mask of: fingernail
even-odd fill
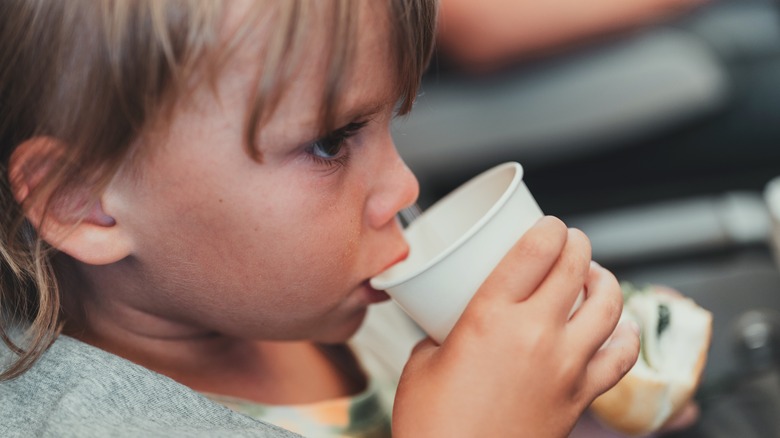
[[[595,261],[591,260],[590,264],[592,268],[601,268],[601,265]]]

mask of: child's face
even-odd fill
[[[339,150],[334,139],[330,144],[311,145],[319,137],[316,124],[321,82],[316,46],[312,49],[311,60],[286,92],[269,122],[263,126],[259,141],[263,163],[255,162],[245,151],[242,138],[250,87],[258,61],[250,50],[237,55],[243,66],[227,68],[218,84],[218,98],[205,88],[195,95],[195,103],[178,108],[168,134],[144,146],[154,150],[141,167],[140,179],[120,174],[108,190],[103,206],[133,237],[133,256],[123,262],[126,277],[116,281],[129,282],[135,293],[123,298],[132,306],[182,325],[237,336],[277,339],[345,340],[359,326],[368,304],[386,298],[366,285],[369,278],[405,256],[408,250],[394,216],[400,209],[413,203],[418,193],[417,182],[396,152],[388,129],[396,99],[385,19],[366,9],[361,15],[356,58],[344,100],[337,113],[337,125],[355,129]]]

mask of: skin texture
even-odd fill
[[[205,86],[175,109],[169,131],[148,133],[139,146],[148,151],[140,168],[120,171],[102,196],[93,217],[75,225],[53,216],[39,234],[63,252],[57,263],[70,274],[63,280],[67,311],[74,316],[66,330],[69,334],[167,375],[195,389],[269,403],[304,403],[353,393],[360,388],[360,378],[342,375],[314,346],[314,342],[344,342],[359,327],[368,305],[387,297],[368,288],[366,280],[406,256],[407,249],[394,215],[417,198],[418,184],[396,152],[388,129],[396,99],[385,19],[363,2],[357,57],[337,114],[337,125],[366,121],[335,157],[325,157],[312,143],[320,136],[315,124],[322,77],[318,55],[324,53],[313,38],[311,56],[284,94],[278,108],[261,132],[262,164],[251,159],[244,149],[242,136],[249,85],[258,62],[250,48],[242,47],[216,83],[216,96]],[[483,285],[443,346],[421,342],[403,373],[395,405],[394,432],[395,436],[565,436],[591,401],[630,370],[638,354],[638,335],[629,327],[615,329],[622,305],[620,287],[612,274],[591,262],[590,244],[582,232],[567,229],[561,221],[546,217],[530,230]],[[15,163],[23,167],[26,155],[58,145],[39,137],[22,145]],[[570,320],[567,315],[583,287],[588,297]],[[244,13],[239,5],[230,7],[233,21]],[[39,224],[38,209],[30,208],[31,222]],[[20,181],[17,196],[31,183]]]

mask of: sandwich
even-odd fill
[[[632,436],[643,435],[657,430],[678,413],[693,396],[699,384],[706,360],[712,334],[712,314],[690,299],[664,288],[653,286],[637,289],[627,284],[623,286],[624,306],[621,319],[631,319],[637,322],[640,328],[640,352],[638,360],[626,376],[615,386],[595,400],[591,406],[592,414],[607,426],[621,433]]]

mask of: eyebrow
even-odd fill
[[[353,133],[361,129],[368,124],[369,120],[365,119],[361,121],[352,121],[340,127],[334,129],[322,135],[321,139],[345,138],[349,136]]]
[[[337,134],[349,129],[349,125],[358,122],[362,119],[372,118],[387,108],[396,106],[398,99],[388,96],[380,95],[378,96],[373,96],[369,99],[355,99],[354,105],[345,105],[340,109],[336,106],[334,119],[335,125],[333,128],[320,131],[324,127],[318,125],[313,132],[308,130],[313,127],[310,123],[317,123],[312,120],[304,122],[304,126],[309,126],[298,133],[309,132],[303,135],[311,139],[315,139],[330,135]],[[255,149],[262,155],[264,149],[263,145],[265,142],[259,139]],[[261,128],[260,133],[266,130]],[[277,134],[272,134],[273,139]],[[288,140],[281,140],[284,142],[290,141]],[[293,138],[299,138],[297,135]],[[280,138],[289,138],[285,136]]]
[[[387,108],[395,106],[398,99],[394,99],[386,96],[380,96],[380,97],[364,102],[357,104],[353,107],[339,112],[343,115],[343,119],[348,123],[357,119],[373,116],[381,112]],[[342,119],[342,117],[337,117],[338,119]]]

